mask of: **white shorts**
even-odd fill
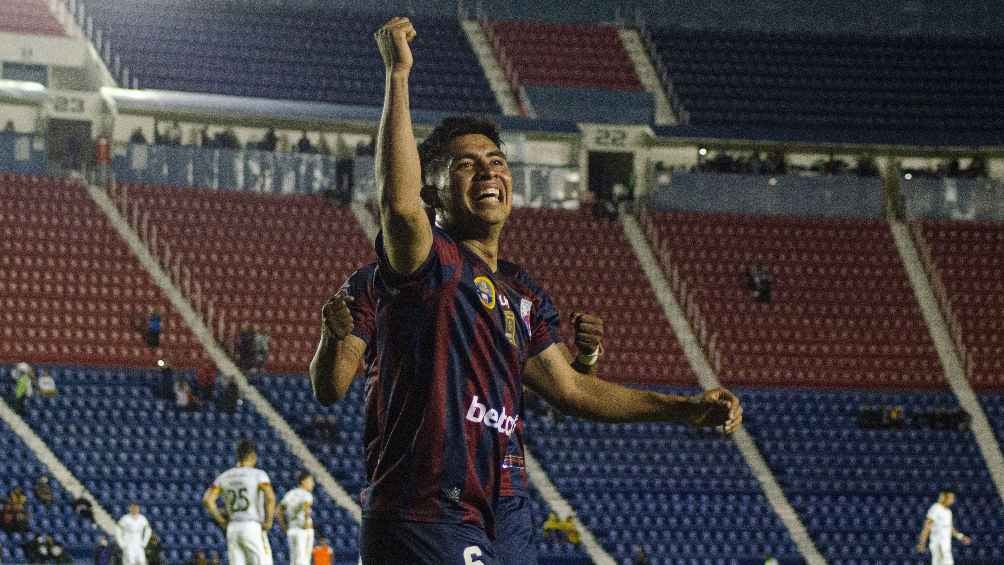
[[[146,565],[147,562],[144,548],[138,543],[128,544],[122,547],[122,565]]]
[[[951,549],[951,543],[946,544],[929,544],[929,550],[931,554],[932,565],[954,565],[954,561]]]
[[[287,533],[290,555],[290,565],[311,565],[312,553],[314,545],[314,529],[289,528]]]
[[[227,528],[227,549],[229,565],[273,565],[272,555],[267,535],[262,529],[261,524],[251,521],[231,522]]]

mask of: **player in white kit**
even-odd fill
[[[938,501],[931,506],[927,513],[925,522],[918,540],[917,551],[924,554],[926,544],[931,551],[932,565],[954,565],[951,543],[953,536],[963,544],[968,546],[972,539],[953,528],[953,517],[950,508],[955,503],[955,494],[949,490],[944,490],[939,495]]]
[[[314,544],[314,530],[312,516],[313,497],[312,492],[315,486],[314,478],[308,473],[304,471],[298,476],[298,487],[287,492],[280,503],[278,517],[280,527],[286,531],[289,545],[291,565],[310,565],[312,552]]]
[[[237,466],[222,473],[207,490],[203,498],[203,505],[214,521],[226,532],[228,558],[229,565],[272,565],[273,561],[267,533],[272,527],[276,506],[276,498],[268,476],[264,471],[256,468],[257,456],[254,443],[248,440],[242,440],[237,447]],[[216,501],[222,492],[224,500],[224,514],[217,508]]]
[[[129,505],[129,512],[120,518],[117,523],[115,539],[122,552],[122,565],[146,565],[145,549],[152,535],[152,531],[147,518],[140,513],[139,505],[134,502]]]

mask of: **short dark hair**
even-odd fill
[[[448,146],[454,138],[470,134],[478,134],[483,135],[501,148],[503,144],[496,124],[486,119],[470,116],[445,117],[418,147],[420,159],[423,184],[429,184],[425,181],[430,173],[448,157]]]
[[[311,473],[305,470],[299,473],[297,477],[297,482],[298,484],[302,484],[306,479],[312,477]]]
[[[238,461],[242,461],[251,455],[257,453],[254,441],[247,439],[242,439],[238,444],[236,452]]]

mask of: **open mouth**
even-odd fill
[[[488,188],[478,192],[474,197],[475,202],[479,202],[493,200],[501,202],[501,192],[496,188]]]

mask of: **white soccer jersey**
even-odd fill
[[[281,503],[285,513],[285,517],[289,528],[297,528],[304,529],[313,527],[305,505],[313,505],[313,495],[305,489],[297,488],[286,493]]]
[[[261,486],[271,484],[267,473],[259,469],[250,467],[234,467],[224,472],[213,482],[213,486],[221,489],[229,522],[256,522],[260,524],[265,521],[264,502],[264,495],[261,490]]]
[[[935,503],[930,508],[927,514],[927,518],[933,522],[929,540],[931,545],[951,546],[951,536],[953,527],[952,523],[953,519],[951,510],[939,503]]]
[[[148,520],[142,515],[134,516],[130,513],[123,516],[117,523],[116,540],[123,553],[123,564],[128,565],[145,565],[146,561],[144,550],[151,537],[152,533]]]

